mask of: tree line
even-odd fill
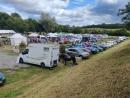
[[[122,21],[125,23],[123,24],[107,24],[93,25],[80,27],[72,26],[72,27],[68,25],[63,25],[57,24],[55,18],[50,16],[50,15],[46,13],[42,13],[40,17],[41,18],[37,20],[35,19],[30,18],[26,19],[22,19],[22,17],[17,13],[13,13],[10,15],[9,15],[6,13],[0,12],[0,29],[11,29],[16,31],[17,32],[23,33],[28,32],[46,32],[44,33],[53,32],[58,32],[75,33],[93,33],[110,32],[118,32],[118,30],[116,31],[111,30],[107,31],[97,30],[92,28],[96,28],[111,29],[118,29],[123,28],[123,30],[120,31],[127,31],[125,30],[124,30],[125,28],[129,30],[130,30],[130,1],[125,7],[124,9],[120,9],[118,15],[122,15],[123,16]],[[91,28],[93,29],[90,29]]]

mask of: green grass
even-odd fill
[[[110,30],[115,31],[120,29],[112,29],[100,28],[86,28],[89,30],[102,30],[100,31],[105,30]]]
[[[130,35],[130,31],[126,31],[129,33]]]
[[[30,98],[129,98],[130,94],[130,40],[129,40],[125,42],[108,50],[104,52],[91,57],[89,60],[84,61],[80,62],[79,66],[73,67],[69,69],[63,70],[65,71],[62,70],[49,78],[48,78],[44,81],[39,82],[36,86],[31,86],[33,87],[29,89],[21,96],[17,98],[21,98],[25,97]]]
[[[25,68],[13,70],[14,69],[0,69],[1,72],[5,73],[7,80],[6,84],[8,84],[19,81],[23,79],[26,79],[32,76],[33,75],[38,73],[42,71],[41,68],[33,67],[34,66],[26,68]]]
[[[0,73],[1,72],[5,73],[6,79],[7,82],[6,82],[5,86],[1,87],[0,90],[0,98],[14,98],[14,97],[19,95],[23,93],[26,90],[33,85],[35,85],[35,82],[38,82],[42,80],[40,79],[45,79],[50,77],[50,75],[54,75],[53,74],[58,72],[62,69],[65,68],[60,66],[52,70],[46,69],[44,69],[40,67],[30,66],[32,67],[19,69],[14,70],[6,69],[0,69]],[[35,80],[33,79],[33,82],[32,79],[33,78],[36,78]]]

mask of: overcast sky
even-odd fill
[[[55,17],[56,21],[60,24],[81,26],[86,25],[96,24],[107,23],[117,23],[121,22],[121,19],[118,15],[117,17],[118,9],[122,8],[126,7],[125,6],[130,0],[0,0],[0,11],[3,12],[11,13],[16,12],[20,14],[23,18],[27,18],[29,17],[33,18],[38,19],[41,13],[44,12],[48,13],[53,17]]]

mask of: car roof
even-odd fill
[[[69,49],[73,49],[78,50],[78,48],[67,48]]]

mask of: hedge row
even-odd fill
[[[101,29],[103,30],[99,29],[101,30],[96,29],[98,30],[94,29],[92,30],[87,30],[86,34],[87,33],[94,34],[107,34],[111,36],[130,36],[130,33],[125,29],[118,29],[114,30],[108,29]]]

